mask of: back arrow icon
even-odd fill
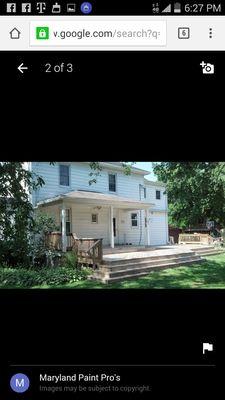
[[[24,70],[28,70],[28,67],[25,67],[23,63],[21,63],[18,67],[17,69],[23,74],[24,72]]]

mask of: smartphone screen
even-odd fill
[[[2,399],[32,398],[95,398],[123,396],[129,398],[149,398],[194,396],[218,398],[222,385],[224,337],[223,319],[225,300],[225,167],[223,149],[223,108],[225,32],[224,4],[220,1],[196,2],[104,0],[82,1],[19,1],[2,0],[0,4],[0,77],[1,142],[0,147],[0,250],[1,366],[0,389]]]

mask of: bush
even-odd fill
[[[63,267],[70,269],[75,269],[73,268],[78,267],[78,262],[77,255],[73,252],[66,252],[62,257],[61,261],[60,262]]]
[[[32,230],[30,234],[30,261],[34,266],[43,267],[52,267],[55,265],[57,266],[60,257],[60,253],[51,246],[46,240],[46,234],[58,229],[54,219],[52,216],[41,212],[37,212],[35,216]]]
[[[0,267],[0,287],[3,288],[11,287],[24,288],[30,288],[34,286],[47,285],[51,285],[55,286],[79,281],[87,279],[91,272],[90,268],[80,268],[82,269],[63,267],[52,268],[34,269],[16,268]]]

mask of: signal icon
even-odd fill
[[[169,4],[166,8],[162,10],[162,13],[171,13],[172,9],[171,8],[171,4]]]

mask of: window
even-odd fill
[[[144,197],[146,200],[146,187],[144,187]]]
[[[69,186],[70,182],[69,181],[69,166],[67,165],[60,165],[59,167],[60,181],[60,185],[65,186]]]
[[[66,212],[66,232],[67,234],[71,233],[71,213],[70,209],[67,209]]]
[[[66,209],[66,234],[72,233],[71,232],[71,211],[70,209]],[[61,233],[62,231],[62,221],[61,223]]]
[[[98,214],[92,214],[92,223],[96,223],[97,225],[98,221]]]
[[[114,192],[116,192],[116,175],[114,174],[109,174],[109,191]]]
[[[156,190],[156,199],[160,200],[161,198],[161,194],[160,190]]]
[[[138,227],[138,214],[136,213],[132,213],[131,216],[131,226],[134,227]]]

